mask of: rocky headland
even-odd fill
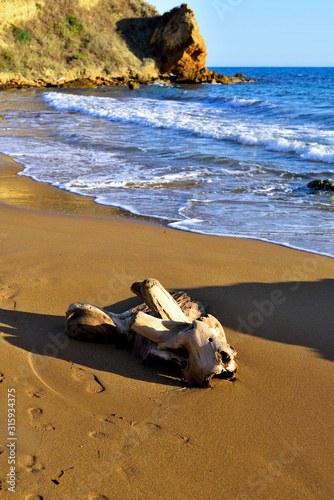
[[[160,16],[154,7],[140,0],[75,0],[54,2],[47,0],[37,2],[29,0],[8,0],[0,5],[0,89],[36,87],[87,87],[99,85],[127,85],[132,89],[157,80],[168,82],[193,83],[214,83],[227,84],[253,81],[241,74],[231,77],[206,69],[207,48],[192,10],[186,3]]]

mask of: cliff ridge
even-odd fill
[[[199,83],[205,82],[226,84],[245,81],[237,77],[227,77],[206,69],[207,48],[189,4],[182,4],[161,16],[154,7],[141,0],[47,0],[1,0],[0,7],[0,88],[8,88],[34,86],[85,86],[117,84],[122,85],[129,84],[131,88],[136,88],[142,83],[148,83],[159,78],[168,81]]]

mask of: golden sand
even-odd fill
[[[334,499],[332,441],[334,293],[334,259],[328,258],[257,241],[198,235],[118,218],[107,209],[99,217],[64,215],[43,213],[1,203],[0,208],[0,379],[1,414],[0,461],[0,498],[34,498],[71,500],[124,499],[254,499]],[[178,370],[163,364],[143,365],[129,352],[106,345],[80,343],[63,335],[64,312],[72,301],[88,302],[120,313],[138,302],[130,290],[131,283],[154,276],[169,290],[184,290],[197,299],[210,303],[226,331],[228,340],[238,351],[239,369],[236,382],[213,379],[211,389],[187,388]],[[44,211],[59,194],[59,210],[75,204],[71,195],[23,178],[17,178],[26,199],[35,202],[39,191]],[[7,421],[7,395],[15,392],[15,494],[8,490],[10,443]],[[93,204],[91,200],[79,197],[89,214]],[[2,177],[10,176],[3,163]]]

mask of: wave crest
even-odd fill
[[[280,152],[297,154],[301,159],[329,163],[334,163],[334,145],[330,145],[334,138],[334,134],[303,126],[297,126],[289,128],[279,122],[273,123],[268,123],[261,117],[257,121],[252,117],[248,120],[244,118],[232,117],[224,111],[217,109],[209,109],[200,102],[193,103],[147,98],[134,98],[120,99],[111,97],[87,96],[68,94],[57,92],[49,92],[44,94],[43,98],[49,105],[58,110],[67,112],[72,111],[107,120],[157,128],[164,128],[184,131],[190,133],[219,140],[231,140],[247,145],[261,146],[268,150]],[[261,105],[261,101],[254,99],[242,99],[234,97],[229,101],[229,106],[240,107],[249,107]]]

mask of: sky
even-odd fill
[[[194,12],[200,31],[206,42],[208,50],[207,66],[237,67],[282,66],[298,66],[302,67],[313,66],[334,66],[334,0],[188,0],[188,3]],[[159,12],[163,13],[183,3],[173,0],[147,0],[150,4],[155,6]]]

